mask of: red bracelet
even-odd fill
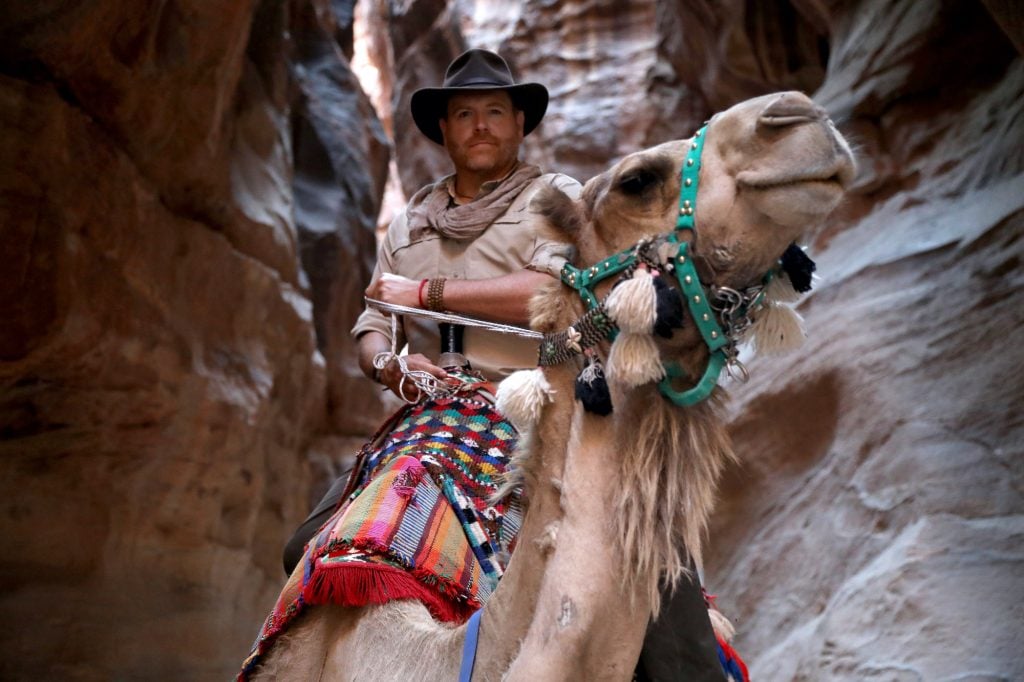
[[[426,307],[425,300],[424,302],[423,295],[424,287],[428,284],[429,280],[427,279],[423,279],[420,284],[418,290],[418,302],[421,309]]]

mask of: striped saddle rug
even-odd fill
[[[437,620],[461,623],[480,608],[494,590],[504,570],[523,519],[519,492],[492,503],[517,441],[517,430],[477,391],[451,397],[421,403],[401,409],[362,450],[348,487],[352,491],[307,546],[305,555],[283,589],[274,608],[266,620],[238,679],[244,680],[279,636],[306,606],[331,603],[346,606],[361,606],[411,598],[420,600]]]

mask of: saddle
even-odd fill
[[[405,406],[384,423],[377,435],[364,446],[338,509],[307,545],[303,558],[288,580],[274,608],[266,620],[238,679],[245,679],[274,641],[310,605],[328,604],[357,607],[400,599],[419,599],[437,620],[461,624],[483,605],[495,589],[514,547],[523,517],[520,489],[498,501],[493,501],[519,437],[514,427],[494,408],[487,394],[489,384],[464,376],[464,388],[455,395]]]

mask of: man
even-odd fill
[[[527,303],[534,291],[551,277],[557,278],[570,250],[565,245],[546,240],[537,233],[528,211],[529,199],[547,183],[575,198],[580,194],[580,183],[564,175],[546,174],[517,158],[522,139],[537,127],[546,110],[549,95],[543,85],[532,83],[515,84],[505,60],[493,52],[473,48],[458,57],[449,65],[442,87],[417,90],[410,104],[416,125],[425,136],[446,148],[456,172],[419,190],[390,225],[378,254],[378,262],[366,293],[368,297],[408,307],[450,311],[474,317],[525,326],[528,322]],[[686,582],[665,602],[660,621],[649,630],[638,670],[639,680],[722,680],[713,637],[700,589]],[[536,365],[536,342],[468,327],[464,334],[464,353],[473,368],[489,380],[499,380],[513,371]],[[372,359],[392,348],[390,317],[366,308],[353,329],[362,371],[401,397],[415,400],[419,391],[408,381],[402,384],[402,370],[394,359],[378,371]],[[406,367],[445,379],[446,371],[435,362],[441,339],[436,322],[405,316],[398,326],[397,348],[409,344]],[[301,558],[304,545],[335,510],[348,480],[342,475],[296,533],[285,549],[285,570],[290,573]]]
[[[517,159],[521,142],[541,121],[549,98],[544,86],[534,83],[514,84],[507,64],[496,54],[482,50],[470,50],[451,63],[441,88],[425,88],[414,93],[410,106],[417,126],[431,140],[446,147],[456,172],[418,191],[389,227],[367,295],[389,303],[451,312],[524,326],[528,323],[527,302],[538,286],[558,275],[568,253],[567,246],[539,238],[528,213],[529,198],[548,183],[575,197],[581,185],[565,175],[542,175],[540,169]],[[465,354],[473,368],[492,381],[536,363],[536,345],[519,338],[468,328],[464,337]],[[396,361],[376,373],[372,358],[391,347],[389,318],[367,309],[352,330],[357,340],[362,371],[398,393],[402,373]],[[409,341],[408,367],[443,378],[446,372],[435,364],[439,335],[437,322],[404,317],[399,342]],[[405,397],[414,398],[417,390],[406,381]]]
[[[521,141],[541,123],[549,99],[545,86],[535,83],[516,84],[504,59],[492,52],[473,48],[456,58],[448,67],[442,87],[417,90],[410,101],[414,120],[425,137],[446,148],[456,172],[419,190],[391,223],[378,253],[378,261],[366,294],[371,298],[410,307],[431,308],[524,326],[528,323],[527,302],[537,287],[558,274],[570,251],[565,245],[539,237],[528,210],[530,198],[547,183],[576,198],[581,184],[566,175],[541,173],[540,169],[517,159]],[[513,371],[536,365],[536,343],[517,337],[471,328],[464,330],[463,351],[473,369],[489,380],[499,381]],[[400,396],[415,400],[419,391],[408,380],[401,388],[402,372],[396,360],[377,371],[372,358],[392,347],[390,318],[368,307],[353,327],[362,371]],[[447,373],[435,363],[441,343],[437,322],[405,316],[399,323],[397,347],[410,346],[405,360],[408,370],[421,370],[443,379]],[[340,477],[286,545],[283,565],[289,574],[301,558],[305,544],[334,511],[347,483],[347,474]]]

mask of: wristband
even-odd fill
[[[429,279],[427,290],[426,308],[432,311],[439,312],[444,311],[443,291],[446,279],[443,277]]]
[[[422,309],[427,307],[423,297],[424,289],[430,280],[424,278],[420,283],[418,289],[418,306]]]

